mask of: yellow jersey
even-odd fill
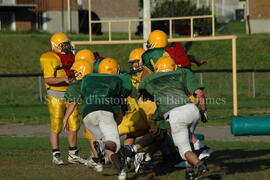
[[[41,68],[43,72],[44,79],[47,78],[53,77],[53,78],[57,77],[61,77],[68,78],[64,69],[57,69],[57,68],[62,66],[61,60],[59,56],[53,52],[51,51],[50,51],[43,53],[40,57],[40,62]],[[45,82],[45,87],[48,89],[50,89],[58,91],[66,91],[68,85],[50,85],[46,83]]]

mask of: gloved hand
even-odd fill
[[[207,111],[205,110],[200,110],[201,120],[203,123],[209,122],[208,121]]]

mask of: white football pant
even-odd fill
[[[116,123],[114,119],[113,113],[108,111],[99,110],[97,111],[92,112],[88,114],[87,115],[83,120],[86,127],[86,128],[90,130],[90,131],[96,139],[106,141],[111,141],[115,143],[116,145],[116,153],[120,148],[120,141],[117,124]]]
[[[190,103],[185,105],[177,107],[167,112],[164,116],[166,118],[167,116],[171,127],[171,132],[174,142],[174,143],[178,148],[181,156],[185,161],[186,159],[184,155],[187,151],[192,151],[191,146],[190,146],[192,134],[193,134],[197,124],[200,119],[200,114],[198,108],[192,103]]]

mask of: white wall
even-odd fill
[[[260,33],[270,33],[270,19],[255,19],[257,20],[252,19],[251,21],[250,19],[251,33],[251,34]]]
[[[62,32],[67,32],[68,30],[68,24],[67,13],[65,10],[64,15],[64,31],[62,28],[62,12],[60,11],[48,11],[44,13],[43,14],[43,30],[47,31],[51,33]],[[71,31],[77,33],[79,32],[78,12],[79,11],[71,11],[71,19],[72,17],[71,24]]]
[[[0,0],[0,4],[15,4],[16,2],[16,0]]]

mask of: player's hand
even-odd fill
[[[76,79],[74,78],[68,78],[69,83],[70,83]]]
[[[201,120],[204,124],[205,123],[208,122],[208,118],[207,111],[205,110],[200,110]]]
[[[206,60],[199,60],[199,64],[198,65],[200,66],[207,63],[209,62]]]
[[[74,79],[75,78],[64,78],[65,83],[70,84]]]

